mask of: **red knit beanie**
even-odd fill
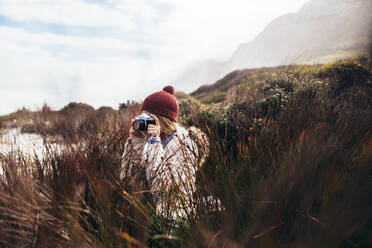
[[[166,117],[176,122],[177,122],[179,110],[179,106],[176,98],[174,95],[175,90],[173,86],[165,86],[162,91],[159,91],[152,94],[147,97],[146,98],[142,104],[141,111],[146,111]]]

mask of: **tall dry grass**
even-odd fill
[[[50,132],[43,132],[42,120],[36,128],[46,139],[47,153],[42,157],[32,159],[17,151],[0,157],[0,162],[4,172],[0,180],[0,247],[371,247],[372,227],[372,135],[371,131],[372,115],[371,68],[357,60],[330,65],[313,72],[279,72],[275,75],[262,75],[245,85],[251,90],[240,90],[242,94],[231,100],[231,106],[205,106],[188,99],[181,103],[181,120],[188,125],[193,124],[203,129],[210,139],[210,154],[204,166],[197,171],[197,190],[193,195],[193,211],[185,218],[175,222],[165,218],[154,209],[151,192],[141,189],[142,185],[134,185],[119,179],[119,169],[130,120],[138,110],[138,106],[106,115],[92,115],[77,127],[73,141],[69,140],[61,150],[54,149],[49,140]],[[349,85],[350,77],[354,81]]]

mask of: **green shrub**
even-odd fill
[[[211,104],[223,102],[226,98],[226,93],[224,92],[218,92],[211,95],[207,95],[209,96],[203,98],[202,101],[202,103],[207,104]]]
[[[327,79],[330,83],[330,85],[337,94],[351,87],[356,86],[371,86],[371,73],[370,69],[366,66],[359,63],[355,61],[342,61],[323,66],[318,74],[319,77]]]

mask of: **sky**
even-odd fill
[[[189,64],[205,59],[220,61],[227,61],[238,46],[255,38],[273,19],[288,13],[297,12],[308,0],[148,0],[0,0],[0,115],[7,114],[23,107],[33,110],[40,109],[45,102],[56,110],[73,101],[87,103],[95,107],[106,106],[117,108],[119,104],[128,100],[142,100],[149,94],[172,82]]]

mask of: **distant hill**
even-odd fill
[[[280,66],[276,67],[266,67],[255,69],[247,69],[237,70],[230,73],[215,82],[215,83],[207,85],[204,85],[200,87],[196,90],[191,93],[191,95],[196,97],[199,98],[199,99],[217,92],[227,92],[229,88],[238,84],[244,80],[246,78],[255,74],[256,74],[264,72],[273,72],[281,70],[288,67],[283,66]]]
[[[252,41],[247,43],[241,44],[228,61],[221,63],[210,61],[199,62],[185,70],[185,72],[174,82],[179,85],[187,85],[187,88],[195,88],[203,84],[211,83],[222,77],[232,71],[244,68],[255,68],[265,66],[274,66],[286,64],[319,63],[333,61],[337,59],[354,57],[367,51],[371,40],[372,10],[372,0],[311,0],[306,4],[296,13],[288,14],[280,17],[274,20]]]

